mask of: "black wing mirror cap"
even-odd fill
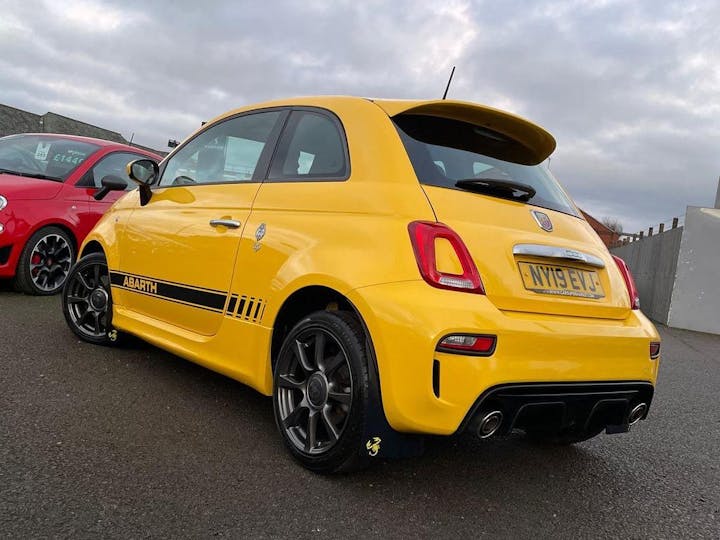
[[[101,200],[111,191],[124,191],[127,187],[127,182],[123,179],[115,175],[107,175],[101,179],[101,183],[102,187],[92,196],[96,200]]]

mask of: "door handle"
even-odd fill
[[[229,228],[235,229],[241,227],[241,222],[236,220],[228,219],[212,219],[209,223],[211,226],[216,227],[223,226]]]

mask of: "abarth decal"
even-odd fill
[[[376,436],[368,440],[366,444],[366,448],[368,451],[369,456],[373,457],[377,456],[380,450],[381,438]]]
[[[148,292],[153,294],[157,294],[157,282],[150,280],[125,275],[123,278],[123,287],[125,288],[138,290],[142,292]]]
[[[217,312],[223,312],[227,296],[227,292],[208,289],[141,276],[115,271],[110,271],[111,286],[121,289],[158,298],[169,301]]]
[[[553,232],[553,226],[552,222],[547,214],[536,210],[531,210],[531,214],[537,223],[541,228],[547,232]]]
[[[268,301],[252,296],[231,294],[228,300],[228,292],[199,287],[116,271],[110,271],[111,284],[113,287],[189,306],[216,312],[222,313],[226,316],[260,324]]]
[[[256,252],[260,250],[262,246],[261,241],[264,237],[266,233],[266,227],[265,223],[261,223],[258,227],[255,233],[255,237],[256,241],[253,246],[253,250]]]

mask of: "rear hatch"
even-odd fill
[[[521,118],[496,110],[462,102],[441,101],[424,103],[376,102],[392,117],[418,177],[439,221],[454,230],[465,244],[479,271],[488,298],[501,310],[532,313],[613,319],[624,319],[630,310],[629,296],[622,276],[604,245],[543,163],[555,146],[554,139],[543,129]]]

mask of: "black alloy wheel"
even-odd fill
[[[118,339],[118,332],[111,326],[112,316],[112,300],[107,262],[103,253],[93,253],[82,258],[71,270],[66,280],[62,295],[62,306],[67,324],[76,335],[85,341],[96,344],[108,345],[116,343]]]
[[[52,295],[58,293],[63,286],[74,260],[74,253],[73,242],[67,233],[58,227],[46,227],[33,234],[24,247],[19,260],[15,280],[16,288],[27,294],[36,295]]]
[[[306,467],[314,471],[326,473],[351,470],[363,465],[359,451],[364,426],[365,406],[367,399],[367,364],[363,333],[355,317],[346,312],[316,312],[301,321],[286,338],[280,351],[275,369],[273,398],[276,423],[291,454]]]

